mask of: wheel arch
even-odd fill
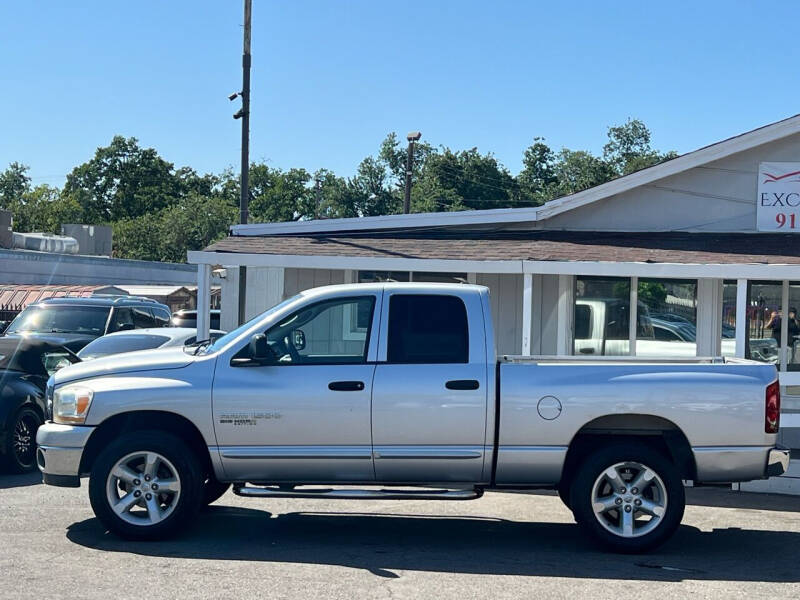
[[[584,424],[576,433],[570,442],[563,467],[560,486],[570,481],[582,459],[595,448],[613,442],[618,442],[625,438],[646,443],[663,454],[676,465],[683,479],[692,480],[696,479],[696,465],[693,452],[686,436],[679,426],[670,420],[653,414],[635,413],[637,414],[610,414],[598,417]]]
[[[89,473],[97,457],[107,445],[111,441],[120,434],[134,431],[153,430],[167,431],[181,438],[196,454],[200,460],[206,474],[214,474],[213,463],[203,436],[195,424],[185,417],[174,412],[155,410],[135,410],[115,414],[104,421],[92,432],[81,456],[80,473],[85,474]]]

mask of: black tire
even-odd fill
[[[231,483],[224,483],[217,480],[212,474],[208,476],[203,486],[203,505],[207,506],[213,503],[224,495],[230,487]]]
[[[17,411],[9,421],[8,433],[5,444],[3,465],[8,472],[18,474],[32,472],[37,469],[36,454],[36,434],[43,421],[38,411],[29,406],[24,406]]]
[[[622,443],[617,443],[598,450],[586,457],[576,472],[571,484],[570,503],[578,525],[596,542],[607,549],[625,553],[642,553],[659,546],[674,534],[683,517],[685,505],[684,487],[678,470],[667,457],[644,443],[633,441]],[[647,480],[637,495],[626,487],[643,470],[637,469],[636,464],[653,472],[658,477]],[[605,474],[610,468],[621,464],[620,471],[625,476],[630,472],[630,478],[612,492],[610,480]],[[593,497],[596,482],[602,495],[598,494],[599,505],[603,500],[616,505],[618,500],[620,508],[614,507],[597,516],[593,507]],[[661,516],[650,516],[635,505],[637,499],[640,503],[649,502]],[[623,533],[623,519],[633,519],[629,535]],[[626,507],[631,509],[629,518],[622,512]],[[616,534],[612,529],[620,529]]]
[[[570,501],[571,487],[571,480],[570,480],[560,482],[557,490],[558,496],[562,502],[568,509],[572,510]]]
[[[141,540],[155,540],[167,538],[185,528],[194,518],[202,504],[204,476],[199,459],[181,439],[170,433],[156,430],[128,432],[111,443],[97,457],[91,470],[89,486],[90,501],[96,516],[110,531],[126,539]],[[151,509],[143,507],[142,493],[151,497],[144,476],[134,480],[140,483],[122,489],[129,484],[110,480],[110,474],[116,463],[126,457],[141,453],[154,453],[165,459],[159,468],[167,471],[160,470],[152,480],[177,479],[179,492],[176,500],[173,492],[152,492],[157,502],[165,502],[164,510],[158,512],[167,514],[160,520],[152,524],[146,521]],[[125,498],[139,490],[139,499],[127,513],[127,517],[119,516],[112,508],[109,493],[123,494]],[[132,471],[137,472],[137,467],[132,467]],[[129,522],[126,518],[137,521]]]

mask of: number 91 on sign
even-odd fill
[[[796,213],[786,213],[780,212],[775,215],[775,220],[778,228],[783,228],[786,226],[787,229],[795,229],[798,220]]]

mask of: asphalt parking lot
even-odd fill
[[[642,556],[624,556],[601,553],[582,537],[558,498],[550,494],[487,493],[481,500],[468,502],[273,500],[243,499],[229,493],[200,516],[196,527],[179,539],[156,543],[128,543],[105,532],[91,512],[85,488],[63,489],[41,485],[39,475],[0,476],[0,598],[297,598],[512,598],[557,597],[625,598],[743,597],[800,598],[800,497],[737,493],[713,489],[689,489],[686,516],[678,534],[656,553]]]

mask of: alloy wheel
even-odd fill
[[[117,461],[109,472],[106,481],[106,496],[110,507],[119,518],[133,525],[148,526],[157,524],[168,518],[175,511],[181,492],[181,482],[177,470],[171,462],[159,453],[148,451],[129,453]]]
[[[666,513],[668,498],[665,484],[655,471],[642,463],[634,461],[615,463],[598,476],[592,488],[592,509],[597,520],[607,530],[618,537],[631,538],[645,535],[658,527]]]

